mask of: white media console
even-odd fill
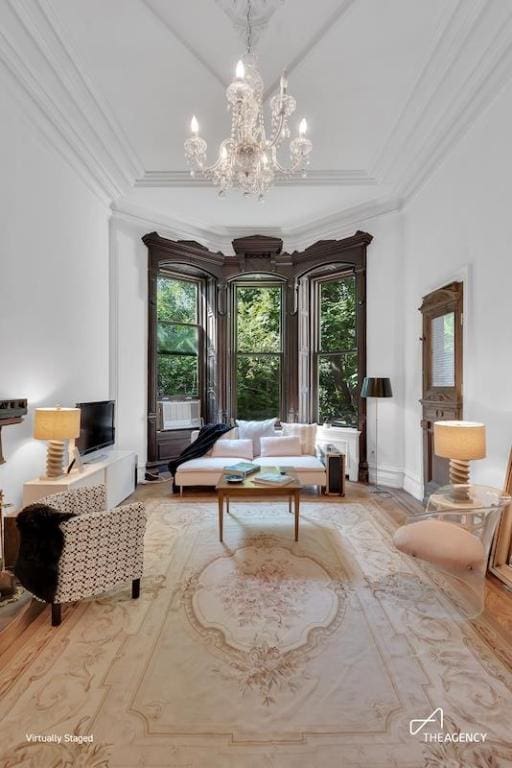
[[[83,463],[81,469],[73,469],[70,473],[54,479],[42,478],[26,482],[23,487],[23,506],[30,504],[46,496],[76,488],[101,484],[105,484],[107,493],[107,508],[110,509],[118,505],[135,490],[137,465],[137,455],[131,451],[109,450],[101,453],[96,459],[94,457]]]

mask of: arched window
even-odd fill
[[[313,350],[313,370],[314,384],[313,388],[317,422],[335,423],[340,426],[358,427],[359,418],[359,382],[356,280],[354,273],[314,280],[316,317]]]
[[[197,280],[183,278],[162,272],[157,276],[157,386],[159,398],[200,398],[200,365],[202,341],[202,330],[200,322],[199,284]]]
[[[283,356],[284,347],[283,342],[283,291],[281,283],[245,281],[233,283],[233,352],[232,381],[235,416],[246,420],[269,418],[282,415],[284,361]]]

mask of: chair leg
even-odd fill
[[[51,626],[60,626],[62,618],[61,615],[61,604],[53,603],[51,605]]]
[[[132,580],[132,599],[136,599],[139,598],[140,594],[140,578],[139,578]]]

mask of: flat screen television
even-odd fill
[[[75,444],[79,451],[80,455],[85,455],[106,447],[114,445],[115,439],[115,400],[79,403],[75,406],[81,409],[81,414],[80,435]]]

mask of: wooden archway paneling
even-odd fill
[[[291,421],[307,417],[303,399],[309,396],[306,388],[301,386],[301,368],[308,355],[307,344],[299,348],[300,292],[305,300],[309,280],[327,268],[353,273],[356,278],[359,388],[366,373],[366,253],[373,236],[358,230],[353,236],[338,240],[319,241],[303,251],[283,252],[283,242],[280,238],[257,235],[233,239],[233,254],[214,253],[196,242],[170,240],[152,232],[142,238],[148,249],[148,438],[148,467],[155,467],[164,463],[190,440],[189,429],[178,436],[160,435],[157,428],[156,321],[156,289],[158,273],[165,268],[202,278],[204,282],[208,306],[207,333],[210,343],[205,352],[205,390],[202,394],[204,414],[207,421],[225,421],[233,417],[230,407],[228,345],[229,334],[228,307],[230,285],[238,278],[245,279],[257,274],[277,278],[285,283],[286,386],[281,417]],[[367,480],[366,441],[366,402],[361,398],[359,412],[359,427],[361,431],[360,458],[360,477]]]

